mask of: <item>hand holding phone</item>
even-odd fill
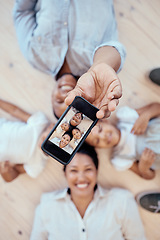
[[[93,127],[94,127],[98,120],[96,114],[99,109],[94,106],[87,101],[83,97],[77,96],[72,103],[66,110],[56,124],[42,144],[41,149],[46,153],[61,163],[67,165],[71,160],[85,140],[88,135]]]

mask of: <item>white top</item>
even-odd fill
[[[88,207],[83,218],[83,220],[72,201],[66,189],[45,194],[42,196],[40,205],[36,208],[35,219],[30,240],[64,240],[62,239],[71,240],[120,240],[124,239],[133,240],[143,240],[145,239],[143,226],[141,221],[135,201],[131,193],[127,190],[115,188],[111,190],[104,189],[99,186],[95,193],[93,200]]]
[[[145,148],[146,147],[147,147],[153,150],[156,154],[156,160],[152,167],[155,168],[160,168],[160,118],[157,118],[150,121],[146,130],[144,134],[140,135],[134,135],[131,131],[132,128],[135,122],[138,118],[139,116],[137,112],[133,109],[127,106],[119,108],[119,109],[116,114],[118,119],[118,123],[117,127],[120,129],[121,133],[121,138],[119,144],[115,147],[113,152],[113,156],[111,160],[112,163],[117,170],[124,170],[129,169],[132,165],[134,161],[139,160],[142,153]]]
[[[8,120],[4,118],[0,118],[0,162],[8,160],[12,163],[19,164],[24,164],[24,167],[28,175],[32,177],[37,177],[38,174],[43,170],[46,158],[47,158],[43,153],[37,143],[41,134],[48,124],[49,122],[46,116],[41,112],[37,112],[28,119],[27,123],[19,121],[14,121]]]

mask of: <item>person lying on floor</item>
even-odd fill
[[[118,170],[124,170],[129,169],[133,171],[142,177],[146,179],[150,179],[154,178],[155,174],[155,169],[160,169],[160,103],[152,103],[141,108],[135,110],[131,108],[126,106],[122,107],[118,110],[116,114],[118,121],[117,126],[113,125],[108,119],[99,120],[98,124],[93,128],[91,132],[86,141],[91,145],[96,147],[103,148],[109,148],[113,147],[113,155],[111,161],[114,167]]]
[[[64,2],[48,0],[20,0],[15,2],[13,12],[13,17],[18,41],[22,52],[26,59],[36,68],[50,75],[57,80],[66,72],[75,76],[81,76],[74,86],[74,79],[67,75],[65,76],[66,82],[62,82],[58,85],[64,94],[68,87],[71,91],[66,100],[68,106],[78,94],[96,106],[101,110],[97,112],[97,118],[102,118],[109,115],[111,111],[115,110],[122,93],[121,83],[117,74],[122,68],[124,63],[126,52],[124,47],[118,40],[118,34],[113,2],[112,0],[106,0],[104,5],[104,0],[99,0],[99,4],[93,4],[92,0],[86,1],[74,1]],[[101,16],[96,20],[95,15]]]
[[[20,174],[26,172],[29,176],[34,178],[38,176],[42,171],[44,169],[47,157],[41,150],[39,142],[42,142],[41,136],[47,130],[48,133],[50,131],[54,124],[50,123],[46,116],[40,111],[33,114],[32,115],[24,111],[18,107],[8,102],[4,101],[0,99],[0,108],[8,113],[18,119],[13,121],[2,117],[0,119],[0,172],[2,177],[5,181],[9,182],[15,179]]]
[[[128,190],[118,188],[108,189],[104,189],[97,183],[98,169],[98,160],[96,152],[94,148],[84,143],[79,151],[68,165],[64,167],[64,172],[67,182],[68,187],[64,189],[55,191],[48,193],[44,193],[41,198],[41,202],[37,207],[35,213],[35,217],[31,234],[30,240],[62,239],[66,238],[72,240],[82,239],[95,240],[113,239],[118,240],[146,240],[144,230],[137,206],[133,196]]]

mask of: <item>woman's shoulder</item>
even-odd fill
[[[60,199],[65,198],[65,197],[67,193],[67,189],[62,189],[58,190],[55,190],[55,191],[42,194],[40,202],[40,204],[45,204],[50,202],[54,202],[52,201]]]
[[[126,199],[126,200],[130,198],[133,198],[133,195],[129,190],[121,188],[116,187],[116,188],[107,189],[100,186],[99,187],[100,191],[102,194],[103,195],[107,197],[107,198],[110,197],[114,199],[124,199],[122,200]]]
[[[121,188],[113,188],[110,190],[111,194],[115,195],[119,195],[123,197],[133,197],[133,195],[129,190]]]

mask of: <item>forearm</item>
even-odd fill
[[[31,115],[27,113],[18,107],[13,104],[7,102],[0,99],[0,108],[8,113],[14,117],[20,119],[22,121],[27,122],[28,119]]]
[[[148,105],[146,105],[146,106],[136,110],[139,115],[141,116],[142,114],[146,116],[149,120],[156,117],[160,116],[160,103],[158,103],[154,102],[156,103],[152,103]]]
[[[111,46],[106,46],[102,47],[98,48],[98,49],[95,53],[93,61],[93,66],[92,64],[91,69],[96,65],[102,63],[104,63],[110,66],[111,67],[117,72],[121,64],[121,58],[119,52],[116,50],[117,49]]]

